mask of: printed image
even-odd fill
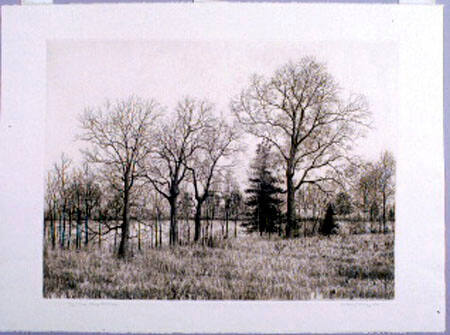
[[[331,42],[197,41],[60,41],[47,42],[47,93],[45,178],[45,206],[43,210],[44,298],[203,300],[249,300],[394,299],[395,159],[397,128],[397,49],[394,43]]]

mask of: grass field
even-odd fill
[[[250,235],[218,242],[214,248],[198,246],[183,246],[175,248],[147,249],[127,261],[117,260],[110,251],[97,249],[76,251],[44,248],[44,298],[97,298],[120,299],[265,299],[291,300],[320,299],[388,299],[394,298],[394,234],[384,234],[368,234],[325,237],[316,236],[289,240],[274,239],[270,240]]]

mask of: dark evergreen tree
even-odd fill
[[[278,231],[280,223],[280,206],[282,202],[279,195],[283,190],[278,186],[279,182],[270,168],[274,164],[271,164],[271,153],[270,146],[266,143],[262,143],[257,146],[256,156],[251,166],[252,174],[249,179],[250,187],[246,190],[247,198],[246,204],[249,211],[247,221],[243,223],[249,232],[259,231],[260,235],[266,233],[270,234]]]
[[[330,202],[330,204],[328,204],[326,212],[325,217],[321,223],[319,230],[320,235],[328,236],[336,233],[338,228],[334,220],[334,213],[333,206]]]

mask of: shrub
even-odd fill
[[[322,222],[320,227],[319,232],[322,235],[327,236],[338,233],[337,232],[338,228],[334,220],[334,213],[332,204],[328,204],[328,206],[326,212],[325,217]]]

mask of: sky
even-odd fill
[[[154,99],[167,108],[168,113],[173,112],[177,102],[186,96],[209,100],[214,103],[217,112],[231,118],[230,100],[248,85],[250,76],[255,73],[270,76],[276,69],[290,61],[295,61],[305,56],[314,56],[317,61],[325,63],[329,71],[341,87],[342,98],[352,94],[363,94],[366,98],[372,113],[373,127],[364,138],[355,143],[355,152],[368,160],[375,160],[383,150],[396,151],[396,142],[398,109],[397,100],[397,74],[398,64],[397,45],[392,42],[375,43],[348,41],[295,43],[281,42],[244,42],[236,40],[196,41],[166,40],[94,41],[59,40],[47,42],[47,96],[45,169],[49,169],[59,158],[63,151],[77,163],[81,162],[82,156],[78,150],[87,144],[75,140],[80,131],[77,117],[87,107],[99,107],[107,100],[114,101],[134,95],[147,99]],[[246,174],[250,160],[254,155],[255,139],[246,137],[247,152],[239,156],[237,170],[238,174]]]

